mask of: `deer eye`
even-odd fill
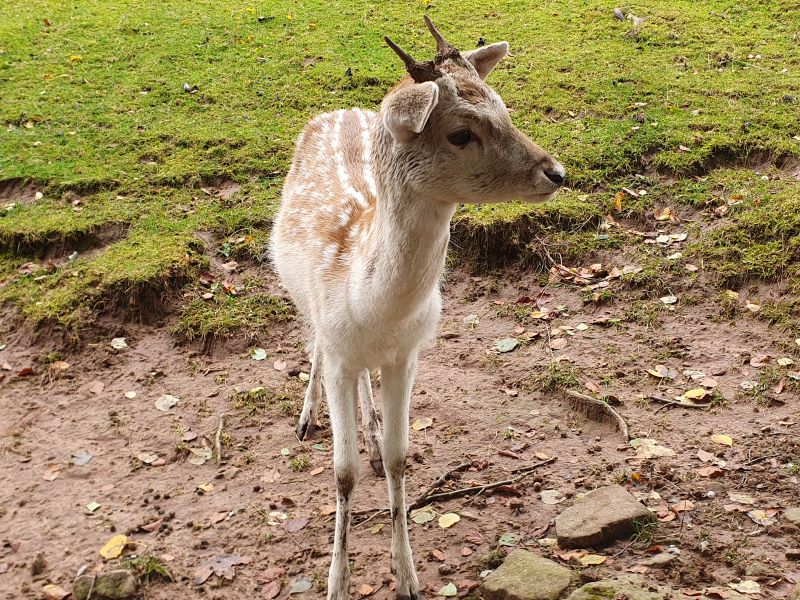
[[[472,132],[468,129],[464,129],[453,132],[446,137],[450,143],[456,146],[464,146],[469,142],[474,139]]]

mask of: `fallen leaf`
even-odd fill
[[[444,562],[446,561],[446,557],[445,553],[438,549],[434,548],[435,549],[432,549],[430,553],[432,557],[436,560],[440,562]]]
[[[206,493],[209,493],[213,491],[215,487],[213,483],[207,483],[205,484],[201,484],[197,486],[198,489]]]
[[[110,344],[112,348],[117,349],[122,349],[128,347],[126,340],[126,338],[122,337],[118,337],[112,339]]]
[[[771,361],[772,356],[768,354],[759,354],[751,357],[749,364],[754,367],[759,368],[767,365]]]
[[[677,303],[677,297],[673,295],[668,295],[660,298],[660,302],[666,305],[671,305]]]
[[[588,554],[583,556],[578,559],[583,566],[589,566],[600,565],[606,562],[607,557],[595,554]]]
[[[199,585],[207,581],[210,576],[214,574],[228,580],[232,580],[235,576],[235,566],[249,563],[250,559],[246,557],[242,557],[235,555],[224,555],[206,560],[197,567],[194,573],[193,583]]]
[[[122,553],[129,541],[126,535],[119,534],[110,538],[103,547],[99,550],[99,554],[104,558],[108,560],[118,558]]]
[[[136,398],[137,394],[137,392],[135,391],[128,391],[124,393],[124,396],[129,399],[133,399]]]
[[[700,400],[706,397],[709,393],[707,389],[701,388],[693,388],[683,393],[679,398],[691,400]]]
[[[298,532],[306,527],[309,522],[309,517],[301,517],[286,521],[283,526],[286,531],[290,533],[294,533]]]
[[[192,455],[188,459],[190,463],[198,466],[203,464],[212,458],[213,454],[211,448],[202,447],[204,448],[189,448],[189,450]]]
[[[104,391],[105,385],[102,381],[93,381],[88,384],[86,389],[91,392],[95,394],[100,394]]]
[[[758,582],[749,580],[743,580],[737,583],[729,583],[728,586],[737,591],[744,594],[760,594],[761,590],[761,586]]]
[[[81,466],[88,464],[94,456],[91,453],[85,450],[74,452],[71,457],[71,461],[74,465]]]
[[[283,360],[276,360],[273,365],[274,369],[278,371],[282,371],[286,369],[287,365],[287,362]]]
[[[311,580],[302,578],[296,580],[290,585],[289,590],[289,595],[295,594],[302,593],[311,589],[312,585]]]
[[[252,359],[257,361],[261,361],[267,358],[267,353],[265,349],[261,348],[255,348],[251,351],[250,355]]]
[[[466,546],[465,546],[460,549],[460,554],[462,557],[466,557],[471,555],[474,551],[474,550]]]
[[[794,364],[794,360],[792,358],[786,357],[781,357],[776,360],[778,365],[783,366],[789,366]]]
[[[676,513],[692,511],[694,508],[694,503],[688,500],[683,500],[672,506],[670,510]]]
[[[230,514],[228,511],[220,511],[215,513],[210,517],[210,521],[212,525],[217,524],[229,518]]]
[[[647,372],[654,377],[663,379],[665,378],[670,379],[674,379],[678,374],[676,370],[667,367],[659,364],[652,369],[647,369]]]
[[[450,582],[439,590],[438,595],[445,597],[452,597],[458,595],[458,590],[454,583]]]
[[[567,347],[567,339],[562,337],[563,338],[556,338],[552,339],[549,343],[549,348],[553,350],[561,350]]]
[[[754,303],[748,302],[746,304],[746,308],[752,312],[756,313],[757,312],[761,310],[762,306]]]
[[[564,501],[564,497],[562,493],[558,490],[542,490],[540,494],[540,498],[543,504],[550,505],[555,505],[560,503]]]
[[[774,509],[769,510],[752,510],[747,512],[748,517],[756,523],[763,526],[770,526],[776,523],[778,521],[775,517],[778,511]]]
[[[160,457],[156,454],[152,453],[143,452],[138,454],[136,458],[140,461],[145,464],[151,464],[156,461]]]
[[[102,505],[96,502],[97,501],[93,501],[89,503],[84,507],[90,512],[94,512],[102,506]]]
[[[281,588],[281,584],[280,580],[274,580],[269,582],[261,588],[261,596],[262,600],[272,600],[279,595]]]
[[[46,481],[52,481],[59,477],[64,467],[60,464],[50,464],[46,466],[45,471],[42,478]]]
[[[671,457],[677,454],[671,449],[665,446],[660,445],[656,440],[648,438],[636,438],[630,441],[630,446],[636,449],[636,457],[647,459],[662,457]]]
[[[461,519],[459,515],[455,513],[446,513],[439,517],[438,523],[441,528],[449,528],[453,525],[459,522]]]
[[[712,441],[716,443],[721,445],[725,445],[731,447],[733,446],[733,440],[731,436],[724,434],[716,434],[711,437]]]
[[[510,352],[516,349],[519,345],[519,340],[510,336],[509,338],[505,338],[495,341],[494,348],[501,353],[505,353]]]
[[[367,584],[362,584],[357,587],[357,592],[359,596],[364,597],[371,595],[375,590],[371,585]]]
[[[62,600],[71,594],[66,591],[57,585],[53,584],[48,584],[43,587],[42,592],[43,596],[45,600]]]
[[[420,418],[414,421],[412,425],[412,429],[416,431],[420,431],[425,429],[429,427],[433,424],[433,419],[429,417],[423,417],[425,418]]]
[[[383,529],[385,525],[386,524],[380,523],[378,523],[369,528],[369,532],[374,535],[376,535],[380,533]]]
[[[174,406],[179,403],[180,399],[176,397],[169,394],[164,394],[155,401],[155,407],[159,410],[165,412]]]
[[[517,534],[511,533],[506,533],[500,537],[498,541],[498,545],[502,546],[511,547],[515,546],[521,541],[521,537]]]
[[[706,466],[695,470],[696,473],[701,476],[704,477],[714,478],[722,476],[724,474],[724,470],[718,467],[714,466]]]
[[[411,512],[410,516],[413,521],[418,524],[423,524],[427,523],[431,521],[436,517],[436,513],[429,509],[425,508],[420,508],[422,509],[417,509]]]
[[[321,505],[319,509],[320,515],[324,516],[328,516],[332,515],[336,513],[336,505]]]
[[[735,492],[729,492],[728,495],[731,500],[739,504],[753,505],[757,502],[753,497],[743,493]]]
[[[63,371],[67,370],[70,366],[70,364],[64,361],[55,361],[49,365],[52,370],[59,371]]]

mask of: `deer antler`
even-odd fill
[[[383,38],[387,44],[403,61],[408,72],[416,83],[422,83],[428,81],[434,81],[443,75],[434,62],[435,61],[418,62],[390,39],[387,35]]]
[[[426,25],[437,43],[437,52],[436,57],[434,60],[435,64],[440,64],[445,60],[460,57],[459,51],[447,41],[444,38],[440,33],[427,15],[423,15]]]

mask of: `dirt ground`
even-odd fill
[[[463,597],[473,592],[481,574],[515,545],[584,570],[584,579],[635,571],[689,595],[745,577],[761,583],[761,596],[783,597],[800,577],[800,563],[787,559],[786,550],[800,547],[800,530],[783,517],[784,508],[799,505],[800,419],[796,382],[790,376],[799,369],[778,358],[800,359],[793,335],[767,325],[744,307],[748,300],[768,297],[774,290],[752,286],[741,290],[733,317],[701,278],[676,284],[677,304],[649,300],[658,310],[659,324],[641,324],[622,318],[643,292],[608,279],[616,294],[610,303],[585,302],[585,286],[533,273],[508,271],[478,278],[461,269],[448,274],[444,283],[445,306],[438,340],[421,353],[410,421],[432,418],[430,427],[412,431],[406,492],[410,502],[452,467],[471,460],[474,466],[444,486],[447,490],[506,479],[517,469],[551,457],[558,458],[512,486],[433,504],[436,514],[458,513],[462,520],[450,527],[410,521],[411,541],[425,597],[433,598],[450,581]],[[179,344],[170,332],[171,317],[152,325],[108,321],[102,335],[79,351],[64,351],[61,340],[20,330],[6,333],[0,384],[0,599],[40,598],[43,585],[54,582],[68,590],[78,570],[108,568],[134,556],[155,556],[173,575],[174,583],[156,578],[142,588],[142,598],[271,598],[279,580],[283,599],[294,585],[311,587],[297,597],[323,598],[332,535],[334,495],[330,430],[325,426],[302,444],[293,433],[305,386],[298,375],[309,370],[302,324],[295,320],[278,324],[258,340],[243,335],[207,344]],[[658,527],[592,552],[604,558],[599,566],[580,566],[581,552],[571,556],[553,546],[553,518],[580,494],[609,483],[622,483],[659,514]],[[393,597],[389,561],[390,526],[387,513],[360,515],[350,538],[353,596]],[[610,399],[627,423],[631,438],[652,438],[675,455],[641,459],[612,423],[575,404],[559,386]],[[355,502],[355,511],[387,506],[385,482],[374,475],[365,454]],[[646,399],[650,394],[671,400],[702,381],[712,393],[710,409],[684,408]],[[203,562],[228,554],[242,558],[231,581],[212,574],[202,585],[192,581]],[[130,538],[123,557],[106,562],[98,551],[116,533]],[[652,553],[670,548],[679,556],[666,570],[641,565]],[[241,265],[280,294],[267,265]],[[597,259],[607,269],[629,265],[624,252]],[[207,459],[214,446],[221,415],[222,464]],[[494,342],[512,336],[521,343],[513,352],[499,352]],[[57,349],[69,367],[44,365],[44,357]],[[180,400],[165,412],[154,405],[166,393]],[[647,374],[657,364],[672,370],[673,380]],[[38,552],[48,565],[35,577],[30,569]],[[250,355],[254,347],[266,349],[267,358],[258,362]],[[112,348],[113,337],[125,337],[127,348]]]

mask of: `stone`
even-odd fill
[[[599,600],[621,598],[628,600],[665,600],[671,593],[669,589],[650,584],[642,578],[633,576],[622,576],[616,579],[603,580],[587,584],[574,591],[566,600]]]
[[[800,548],[792,548],[794,549],[790,549],[786,550],[785,555],[787,559],[791,560],[800,561]]]
[[[800,507],[792,507],[786,509],[784,513],[784,517],[791,522],[796,525],[800,526]]]
[[[658,553],[651,557],[640,562],[639,564],[643,566],[654,567],[665,567],[677,560],[677,556],[669,553]]]
[[[136,595],[137,582],[133,574],[129,570],[120,569],[97,574],[93,589],[91,584],[96,575],[82,575],[74,580],[72,593],[76,600],[86,600],[89,594],[89,590],[92,589],[91,600],[124,600]]]
[[[483,592],[482,597],[486,600],[557,600],[570,585],[572,580],[572,572],[558,564],[525,550],[515,550],[508,555],[503,564],[487,577],[483,584]]]
[[[601,545],[635,533],[636,526],[656,521],[654,515],[632,495],[620,486],[614,485],[597,489],[576,500],[573,505],[556,517],[556,530],[559,546],[563,548],[582,548]]]
[[[48,567],[48,564],[43,553],[39,552],[36,555],[30,566],[30,571],[33,578],[35,578],[45,573]]]

